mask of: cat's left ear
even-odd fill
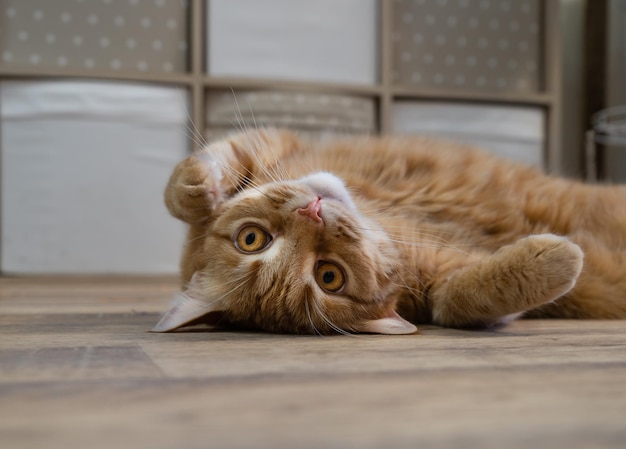
[[[198,274],[195,273],[186,290],[177,292],[174,297],[170,307],[151,331],[154,332],[168,332],[184,326],[212,312],[217,311],[213,301],[201,297],[198,293],[197,283]]]
[[[359,325],[357,330],[361,332],[393,335],[408,334],[412,334],[418,331],[417,327],[400,316],[395,310],[391,310],[386,317],[378,319],[364,321]]]

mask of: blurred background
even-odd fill
[[[468,143],[549,172],[594,182],[626,182],[626,0],[5,0],[0,0],[0,274],[176,274],[185,227],[167,215],[161,195],[174,164],[208,140],[218,138],[242,125],[288,127],[313,136],[332,134],[427,134]]]

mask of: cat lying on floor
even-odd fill
[[[428,323],[451,327],[487,327],[521,316],[601,319],[626,318],[626,187],[595,186],[547,176],[532,168],[514,164],[462,146],[419,138],[345,138],[323,144],[305,141],[285,130],[248,131],[212,144],[176,165],[164,195],[170,213],[190,225],[181,265],[183,288],[153,331],[161,332],[200,322],[286,333],[356,333],[408,334],[417,331],[415,324]]]

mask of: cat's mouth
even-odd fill
[[[297,209],[298,213],[318,223],[322,223],[323,219],[321,215],[322,213],[322,197],[318,196],[315,199],[308,203],[305,207]]]

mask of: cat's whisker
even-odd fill
[[[208,286],[210,287],[203,286],[203,290],[195,293],[199,296],[207,298],[211,298],[208,304],[211,305],[215,304],[234,293],[248,283],[252,276],[252,272],[238,278],[232,279],[217,286]],[[227,291],[222,293],[224,287],[228,288],[234,286]],[[220,296],[212,297],[216,292]]]
[[[248,127],[240,108],[235,94],[233,89],[231,88],[233,94],[233,98],[236,106],[236,117],[239,122],[240,128],[245,134],[252,149],[252,156],[254,157],[257,167],[261,168],[266,176],[274,182],[279,182],[280,178],[272,169],[272,171],[268,170],[265,163],[260,158],[258,154],[262,152],[268,152],[274,156],[276,156],[273,148],[266,142],[258,142],[259,138],[259,134],[248,133]],[[248,104],[255,127],[258,131],[258,125],[250,104],[248,101]],[[274,157],[274,161],[279,158]],[[253,141],[253,137],[256,141]]]
[[[197,148],[205,148],[208,144],[204,138],[200,136],[200,137],[196,135],[196,133],[190,128],[188,124],[186,124],[187,131],[185,131],[185,135],[194,143],[199,147]]]
[[[208,237],[208,232],[192,239],[189,239],[188,242],[194,242],[200,240],[206,239],[207,235]]]
[[[262,152],[271,153],[273,154],[273,150],[270,145],[266,142],[257,142],[261,138],[257,135],[254,137],[257,141],[252,143],[252,147],[256,150],[252,154],[256,163],[256,166],[262,169],[265,176],[273,182],[279,182],[279,178],[275,176],[274,172],[267,167],[267,163],[264,163],[259,156],[258,153]],[[249,140],[253,139],[249,136]]]
[[[253,140],[253,136],[249,133],[246,132],[243,136],[247,141],[248,147],[252,150],[250,155],[254,158],[255,166],[258,168],[262,169],[265,174],[269,174],[265,166],[265,163],[258,157],[258,153],[263,150],[259,148],[260,142]],[[234,167],[224,167],[224,169],[231,169],[236,174],[235,179],[246,178],[251,182],[250,177],[246,174],[247,170],[242,164],[241,162],[238,162],[243,170],[238,172]],[[247,129],[247,126],[243,120],[243,117],[239,118],[240,114],[235,113],[238,123],[234,123],[231,119],[231,125],[242,130],[243,131]],[[235,102],[239,111],[239,107],[235,97]],[[277,181],[270,176],[268,177],[274,181]],[[254,137],[258,140],[258,135]]]
[[[354,336],[354,334],[343,329],[333,323],[323,312],[317,303],[314,300],[313,303],[314,309],[319,318],[326,323],[326,325],[336,332],[342,335]]]
[[[206,239],[207,235],[208,234],[206,234],[187,240],[191,243],[200,240]]]
[[[385,226],[384,229],[386,229],[389,234],[390,241],[408,246],[439,249],[439,248],[446,249],[455,250],[463,254],[469,254],[460,247],[475,247],[480,246],[476,243],[472,244],[469,243],[465,244],[453,243],[450,241],[439,235],[430,233],[419,229],[409,229],[405,226]],[[393,233],[392,230],[397,230],[411,232],[412,234],[411,239],[405,238]],[[365,230],[370,232],[374,232],[374,229],[366,227],[355,227],[358,229]],[[403,236],[407,235],[404,233],[399,233]]]
[[[240,180],[247,178],[247,175],[242,171],[237,170],[237,168],[231,166],[226,164],[220,164],[220,168],[223,174],[227,177],[230,184],[235,185],[239,184]]]
[[[281,160],[278,165],[277,163],[277,167],[279,168],[280,172],[284,179],[290,179],[291,177],[291,176],[284,165],[284,164]]]
[[[270,150],[272,153],[273,158],[276,162],[272,168],[275,174],[279,179],[286,180],[290,179],[291,177],[289,173],[284,165],[284,161],[280,160],[275,149],[270,146]]]
[[[283,167],[281,162],[276,159],[278,159],[274,150],[269,146],[269,151],[271,152],[273,157],[276,161],[272,167],[265,169],[266,174],[272,179],[276,182],[283,181],[289,179],[289,177]]]
[[[227,165],[221,164],[222,171],[229,179],[233,185],[239,185],[241,179],[245,179],[246,181],[244,184],[243,188],[249,187],[254,189],[266,197],[269,197],[261,189],[261,185],[255,181],[247,175],[243,174],[243,171],[239,171],[235,168]]]
[[[398,240],[390,239],[391,242],[397,243],[402,245],[420,248],[438,249],[441,250],[450,250],[465,255],[470,255],[470,253],[459,248],[453,244],[446,244],[434,242],[435,243],[423,242],[409,242],[402,240]]]
[[[416,233],[417,232],[434,236],[439,236],[442,234],[447,234],[452,235],[456,232],[454,231],[443,229],[438,229],[435,231],[430,229],[424,228],[420,228],[419,226],[413,227],[409,227],[406,225],[393,225],[385,224],[383,227],[388,230],[399,230]],[[368,210],[362,209],[362,211],[368,215],[375,214],[377,211],[383,214],[390,209],[386,209],[372,210]],[[394,217],[409,220],[411,220],[411,217],[400,215],[395,214]]]
[[[280,180],[285,178],[279,171],[278,157],[274,148],[266,140],[261,142],[254,142],[258,145],[253,145],[254,151],[253,155],[257,164],[256,165],[262,169],[264,174],[271,180],[274,182],[280,182]],[[263,152],[272,155],[272,161],[276,161],[269,167],[260,158],[258,154]],[[259,140],[259,134],[255,135],[255,139]],[[248,138],[252,140],[252,137]]]
[[[199,147],[201,148],[203,147],[203,143],[198,139],[196,137],[191,131],[190,128],[186,128],[190,131],[186,131],[185,134],[189,139]]]
[[[311,316],[309,301],[309,298],[306,294],[304,298],[306,316],[309,323],[314,333],[320,335],[320,336],[324,336],[317,328],[314,323]]]
[[[240,108],[237,99],[236,95],[233,88],[231,87],[231,91],[236,108],[235,115],[238,121],[240,126],[239,127],[242,132],[246,133],[247,131],[247,126],[244,119]]]
[[[424,296],[424,290],[417,289],[413,287],[409,286],[402,274],[402,273],[398,271],[397,274],[402,283],[403,284],[392,283],[401,288],[405,288],[412,293],[418,298]],[[408,272],[407,274],[411,275],[420,286],[423,287],[424,281],[420,277],[413,273]]]
[[[267,178],[275,182],[279,182],[282,180],[287,180],[291,178],[279,158],[275,148],[266,141],[259,142],[253,140],[251,133],[247,133],[246,136],[251,148],[255,150],[252,155],[255,159],[256,164],[258,168],[262,169]],[[257,122],[249,102],[248,104],[252,118],[256,130],[261,129],[267,133],[268,131],[266,126],[262,124],[260,126]],[[257,156],[262,153],[268,154],[272,156],[273,165],[269,166]],[[253,137],[258,140],[260,135],[258,132]]]
[[[426,245],[432,248],[440,247],[449,249],[454,248],[462,249],[460,248],[470,248],[478,246],[476,243],[453,243],[443,238],[433,235],[426,235],[414,236],[410,238],[404,238],[391,234],[390,237],[394,242],[404,244],[402,245],[417,246],[424,246]]]
[[[258,127],[254,113],[250,103],[249,100],[246,100],[254,125],[256,131],[257,130],[258,132]]]
[[[187,120],[185,122],[185,127],[191,134],[187,136],[193,137],[195,142],[197,136],[194,130],[190,125],[190,123],[195,127],[194,123],[193,125],[193,120],[188,111],[187,110],[185,111]]]
[[[475,243],[454,243],[447,239],[439,235],[422,231],[416,230],[417,234],[409,237],[403,238],[403,235],[398,236],[398,235],[390,232],[390,237],[395,239],[399,242],[403,242],[405,244],[422,244],[425,242],[434,245],[440,245],[446,248],[452,249],[456,248],[460,249],[462,247],[474,247],[479,246]]]
[[[244,132],[244,127],[240,124],[240,120],[238,116],[236,114],[236,121],[232,120],[229,120],[230,125],[234,128],[240,132]]]
[[[398,237],[392,234],[389,237],[391,241],[405,245],[412,246],[426,246],[436,248],[440,247],[447,248],[452,248],[472,246],[477,246],[474,244],[458,244],[452,243],[448,241],[436,238],[436,236],[415,236],[410,239],[406,238]]]
[[[240,286],[244,284],[252,277],[252,273],[247,273],[237,277],[233,278],[216,285],[206,286],[202,287],[206,289],[203,291],[219,291],[223,290],[223,287],[229,287],[232,285],[237,284]],[[224,294],[228,294],[235,290],[230,290]]]
[[[430,233],[426,231],[422,230],[418,228],[408,228],[405,226],[386,226],[380,226],[386,231],[393,237],[400,238],[400,237],[393,234],[393,231],[406,231],[399,234],[405,235],[406,233],[410,233],[417,237],[425,237],[433,241],[440,242],[446,244],[452,244],[450,241],[439,235],[439,233]],[[379,229],[363,226],[354,226],[358,229],[370,232],[374,232]]]
[[[208,141],[206,139],[203,134],[197,127],[192,118],[187,110],[184,110],[187,116],[187,120],[184,124],[191,134],[191,136],[187,135],[201,148],[203,148],[209,145]],[[189,122],[192,126],[190,128]]]

